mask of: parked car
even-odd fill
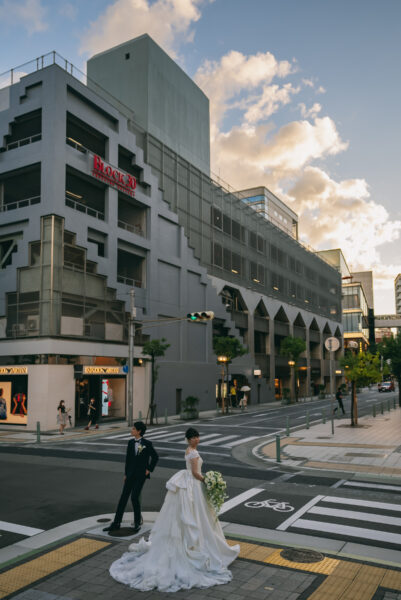
[[[391,381],[383,381],[378,384],[378,391],[381,392],[389,392],[394,391],[394,383]]]

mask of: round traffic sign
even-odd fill
[[[334,337],[328,337],[325,341],[324,343],[327,350],[333,352],[337,351],[340,347],[340,342],[338,338]]]

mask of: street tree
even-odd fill
[[[351,382],[351,426],[358,425],[357,387],[362,387],[381,380],[380,363],[380,358],[379,354],[373,354],[366,352],[355,353],[347,350],[346,355],[340,358],[340,365],[344,368],[346,379]]]
[[[288,336],[281,341],[280,348],[280,355],[284,356],[295,363],[290,367],[294,369],[294,381],[293,385],[295,394],[294,393],[296,401],[298,401],[298,396],[296,382],[296,374],[298,371],[298,364],[300,355],[306,350],[306,343],[303,339],[296,337]],[[291,394],[292,397],[292,391]]]
[[[236,358],[241,356],[247,353],[248,351],[239,341],[237,338],[225,336],[215,336],[213,339],[213,346],[214,352],[217,357],[222,356],[226,357],[228,361],[225,361],[226,371],[226,380],[228,386],[229,376],[229,363]]]
[[[388,363],[392,374],[396,378],[398,383],[399,405],[401,408],[401,334],[399,331],[396,336],[392,336],[388,338],[384,338],[382,342],[379,345],[379,352]]]
[[[142,353],[151,357],[151,394],[149,410],[150,414],[150,425],[153,425],[155,414],[156,416],[155,390],[155,386],[158,376],[158,367],[156,364],[156,359],[165,355],[166,350],[171,346],[166,341],[165,337],[160,339],[154,339],[144,343]]]

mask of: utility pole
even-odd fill
[[[128,375],[128,422],[128,426],[132,428],[133,422],[133,397],[134,375],[134,369],[133,365],[134,361],[134,346],[135,324],[136,311],[135,304],[135,289],[130,289],[130,302],[129,325],[129,335],[128,368],[129,366]]]

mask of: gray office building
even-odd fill
[[[7,415],[0,425],[34,428],[38,420],[44,429],[55,428],[57,403],[64,398],[75,423],[85,422],[89,398],[94,397],[103,419],[126,418],[126,387],[129,293],[133,287],[137,306],[134,369],[134,418],[148,412],[151,368],[140,350],[145,340],[165,337],[170,345],[160,364],[156,393],[158,414],[176,414],[187,395],[198,396],[201,409],[214,408],[222,388],[221,372],[212,349],[213,335],[236,336],[249,351],[230,365],[231,383],[250,385],[251,404],[280,397],[290,378],[289,358],[280,355],[280,341],[290,334],[306,340],[306,351],[301,357],[297,374],[300,392],[309,396],[313,385],[329,381],[329,360],[323,341],[329,336],[341,337],[341,279],[338,271],[243,201],[214,182],[209,176],[209,119],[207,98],[170,58],[146,35],[90,59],[87,79],[55,52],[24,66],[25,76],[12,70],[0,80],[0,385],[7,404]],[[184,315],[197,310],[214,310],[214,322],[188,323]]]

